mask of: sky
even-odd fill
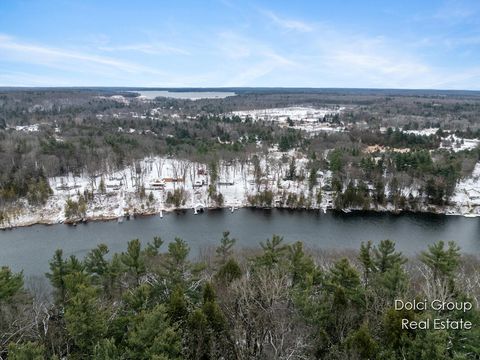
[[[447,89],[480,90],[480,0],[389,0],[295,1],[165,0],[0,0],[0,86],[117,86],[150,87],[305,87]]]

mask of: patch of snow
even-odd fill
[[[344,107],[324,108],[318,108],[297,106],[297,107],[276,108],[240,111],[235,111],[227,115],[239,116],[242,120],[251,119],[254,121],[269,121],[278,123],[280,126],[305,131],[311,134],[323,132],[340,132],[346,130],[344,126],[330,123],[324,119],[328,116],[338,114],[344,110]]]
[[[39,130],[39,124],[34,124],[30,125],[20,126],[15,126],[15,128],[13,128],[17,131],[32,132],[38,132]]]
[[[403,131],[404,133],[417,135],[424,136],[429,136],[434,135],[437,133],[439,129],[437,128],[425,128],[427,129],[417,130],[405,130]]]
[[[450,135],[443,139],[440,145],[440,148],[449,149],[455,152],[466,150],[472,150],[478,147],[480,143],[480,139],[468,139],[459,137],[455,135]]]

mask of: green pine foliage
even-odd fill
[[[2,267],[0,270],[0,301],[9,299],[18,292],[23,286],[23,277],[22,273],[15,274],[11,272],[11,270],[7,267]]]
[[[384,360],[478,359],[480,353],[479,338],[480,311],[475,306],[471,311],[395,310],[393,301],[442,297],[452,301],[477,303],[479,289],[471,286],[472,270],[479,265],[478,259],[463,256],[455,243],[439,242],[430,246],[417,258],[408,258],[396,250],[394,241],[363,242],[357,255],[320,252],[305,249],[302,242],[286,243],[281,236],[275,235],[261,243],[259,248],[246,250],[236,249],[237,241],[225,230],[214,253],[198,262],[190,253],[190,246],[183,240],[177,237],[164,248],[164,241],[158,236],[144,246],[138,238],[130,241],[125,252],[111,255],[107,246],[101,243],[82,259],[73,256],[64,257],[62,250],[57,250],[52,258],[47,276],[52,288],[52,301],[42,300],[24,287],[22,273],[15,273],[4,267],[0,272],[0,356],[4,359],[93,359],[97,360],[158,359],[361,359]],[[475,325],[472,330],[418,330],[402,328],[402,320],[420,321],[434,318],[470,321]]]

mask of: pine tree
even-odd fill
[[[312,258],[303,251],[303,242],[297,242],[289,247],[289,252],[290,268],[292,280],[292,286],[304,283],[309,276],[314,276],[317,270]]]
[[[176,328],[170,325],[168,319],[166,310],[163,305],[157,305],[150,311],[145,310],[138,314],[135,318],[132,330],[128,334],[127,342],[128,346],[127,351],[129,359],[136,360],[158,359],[167,360],[181,360],[181,338],[178,333]]]
[[[257,264],[262,265],[268,267],[272,267],[281,261],[281,260],[286,254],[288,249],[288,245],[283,245],[283,237],[277,235],[273,235],[271,240],[267,239],[265,243],[261,242],[260,245],[264,253],[256,258]]]
[[[374,263],[372,257],[372,241],[368,241],[367,243],[362,242],[361,245],[359,255],[359,259],[364,269],[364,280],[366,285],[368,286],[368,284],[371,272],[374,271]]]
[[[310,191],[312,191],[314,186],[317,185],[318,181],[317,180],[317,171],[318,171],[316,167],[312,167],[310,170],[308,180],[308,186]]]
[[[382,240],[378,246],[373,248],[373,256],[374,254],[373,262],[375,267],[378,272],[383,273],[393,268],[397,265],[402,265],[406,262],[406,258],[399,252],[395,252],[395,244],[393,241],[386,239],[388,240]]]
[[[141,250],[141,244],[139,239],[135,239],[128,242],[127,251],[122,253],[120,258],[122,262],[126,267],[129,273],[133,276],[136,285],[140,284],[140,278],[145,274],[146,270],[144,257]]]
[[[288,180],[295,180],[296,178],[296,162],[294,157],[292,157],[291,162],[290,161],[287,177]]]
[[[65,303],[66,294],[66,290],[65,277],[68,273],[67,264],[66,260],[63,259],[63,250],[57,249],[54,254],[53,259],[49,262],[50,272],[46,273],[46,277],[50,280],[51,285],[55,288],[55,295],[57,302],[61,303]]]
[[[44,360],[44,355],[45,349],[43,345],[36,343],[32,342],[20,343],[12,343],[8,347],[8,360]]]
[[[330,284],[340,287],[346,290],[352,294],[359,288],[360,283],[360,279],[358,273],[355,268],[353,268],[347,258],[343,258],[336,262],[330,270],[329,278]]]
[[[374,359],[378,353],[379,347],[377,343],[373,337],[367,325],[363,324],[359,329],[351,333],[346,340],[346,344],[352,358],[357,359],[366,359],[364,360]]]
[[[233,254],[233,250],[232,249],[236,241],[236,239],[232,238],[230,238],[230,233],[229,231],[225,231],[221,240],[220,239],[220,244],[216,249],[217,261],[219,265],[224,265],[227,261]]]
[[[456,270],[459,265],[460,253],[460,248],[453,242],[448,242],[448,248],[445,248],[445,244],[442,240],[432,245],[428,246],[428,251],[422,252],[420,259],[425,264],[431,269],[435,280],[442,277],[449,278],[453,278]]]
[[[375,279],[376,290],[379,297],[383,297],[384,299],[388,299],[390,303],[401,294],[402,294],[406,291],[408,283],[407,275],[404,270],[399,263],[395,263],[394,265],[385,272],[378,275]]]
[[[99,188],[99,190],[101,194],[105,194],[106,193],[106,189],[105,184],[103,176],[100,181]]]
[[[137,313],[145,309],[149,309],[155,300],[153,294],[153,289],[151,285],[144,283],[137,286],[131,288],[124,294],[123,299],[127,309],[133,313]]]
[[[449,360],[456,357],[452,357],[450,354],[449,333],[445,330],[438,330],[434,332],[428,331],[423,332],[413,341],[412,346],[408,350],[410,357],[420,360],[429,360],[433,359],[438,360]]]
[[[378,246],[373,246],[371,241],[361,244],[359,259],[361,261],[364,271],[364,277],[365,285],[375,293],[378,299],[386,297],[389,301],[406,288],[407,278],[402,266],[407,260],[400,252],[395,252],[395,243],[390,240],[382,240]]]
[[[184,289],[179,285],[177,285],[170,294],[167,304],[167,311],[170,318],[175,323],[183,321],[187,317],[188,313],[187,303],[185,297]]]
[[[121,275],[125,273],[125,266],[121,259],[121,254],[116,254],[113,255],[112,259],[109,263],[107,272],[105,276],[106,277],[105,282],[106,280],[105,292],[108,297],[113,297],[115,290],[120,289],[119,280]]]
[[[21,272],[17,274],[13,274],[9,268],[4,266],[0,271],[0,301],[5,300],[11,297],[20,291],[24,284],[23,279],[23,273]]]
[[[123,358],[121,352],[115,344],[114,339],[100,339],[94,347],[92,360],[118,360]]]
[[[160,236],[154,236],[152,243],[148,242],[146,246],[144,252],[147,257],[154,257],[158,255],[159,255],[159,250],[163,244],[164,243]]]
[[[74,342],[83,358],[89,358],[93,353],[93,349],[98,340],[104,336],[107,327],[106,322],[106,314],[101,308],[97,296],[97,290],[90,286],[82,285],[78,285],[78,290],[72,298],[67,302],[65,312],[65,318],[67,330]]]
[[[190,268],[187,259],[190,250],[188,246],[185,241],[177,237],[173,242],[169,243],[168,248],[168,252],[165,261],[163,265],[166,273],[167,280],[172,288],[178,285],[183,287],[185,284],[187,273]]]
[[[103,244],[99,244],[96,248],[90,251],[87,255],[84,261],[85,263],[85,267],[87,272],[99,278],[103,278],[106,274],[108,272],[109,264],[105,257],[109,251],[107,245]]]
[[[188,358],[195,359],[206,359],[231,358],[232,354],[229,355],[230,347],[229,349],[228,332],[226,326],[226,320],[224,315],[216,301],[216,297],[214,289],[210,283],[206,283],[203,289],[203,303],[201,308],[194,310],[190,315],[187,322],[187,329]]]
[[[242,277],[242,270],[237,262],[231,257],[226,263],[221,266],[215,276],[215,279],[224,285],[229,285],[233,281]]]

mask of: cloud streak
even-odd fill
[[[418,37],[408,32],[398,34],[364,24],[369,21],[341,23],[332,18],[329,23],[318,17],[313,23],[301,18],[290,18],[284,7],[264,9],[226,5],[221,7],[221,16],[191,18],[186,26],[175,18],[163,28],[156,23],[157,28],[144,28],[126,33],[97,28],[77,36],[65,34],[65,38],[79,40],[54,46],[46,40],[31,41],[0,33],[0,76],[0,86],[18,83],[38,85],[44,80],[46,85],[74,85],[151,86],[277,86],[415,88],[461,88],[478,89],[480,85],[478,62],[475,58],[480,32],[472,25],[475,19],[471,11],[451,10],[455,18],[465,17],[470,21],[468,31],[453,31],[456,25],[447,25],[439,19],[445,6],[431,12],[423,21],[436,30],[441,23],[448,31],[422,31]],[[447,1],[447,8],[457,3]]]
[[[280,71],[287,71],[299,66],[296,62],[274,50],[272,46],[263,42],[230,31],[219,33],[218,51],[226,57],[230,61],[229,66],[233,71],[231,75],[226,76],[227,80],[222,81],[222,86],[248,86],[256,82],[260,81],[268,75]]]
[[[313,31],[313,26],[305,22],[301,21],[278,16],[278,15],[271,11],[267,11],[263,10],[262,13],[276,25],[286,30],[291,30],[301,32],[309,32]]]
[[[15,38],[5,35],[0,35],[0,54],[3,59],[9,59],[26,63],[43,65],[53,67],[69,68],[78,71],[82,69],[77,66],[82,65],[87,66],[89,71],[95,70],[102,71],[106,69],[115,70],[125,72],[132,74],[141,73],[149,73],[160,74],[157,70],[145,66],[108,57],[87,53],[29,43],[20,41]]]
[[[140,43],[136,44],[132,44],[113,46],[100,46],[99,50],[110,52],[121,52],[125,51],[134,52],[138,52],[151,55],[183,55],[187,56],[192,55],[188,51],[180,48],[168,45],[161,43]]]

